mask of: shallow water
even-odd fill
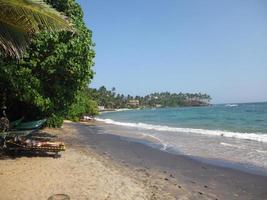
[[[254,104],[242,104],[226,106],[227,105],[219,105],[210,107],[192,108],[168,108],[152,110],[151,109],[143,110],[137,110],[118,112],[100,114],[100,120],[110,124],[117,125],[124,129],[124,133],[145,141],[149,141],[150,146],[154,144],[163,150],[175,153],[189,155],[195,158],[199,158],[204,159],[209,162],[215,162],[223,165],[228,162],[232,163],[232,167],[239,168],[240,166],[246,170],[259,171],[267,175],[267,103],[258,103]]]
[[[250,103],[246,104],[235,104],[217,105],[206,107],[169,108],[134,110],[108,113],[104,113],[99,117],[102,119],[110,119],[118,122],[127,123],[131,123],[138,127],[170,131],[202,133],[203,134],[213,134],[218,135],[218,133],[233,133],[242,137],[243,134],[249,133],[245,139],[255,139],[256,136],[267,141],[267,103]]]
[[[167,132],[148,130],[132,127],[130,127],[107,124],[101,134],[113,134],[123,136],[121,139],[137,142],[171,153],[190,156],[192,158],[204,162],[229,168],[233,168],[248,172],[267,176],[267,147],[266,143],[258,142],[250,140],[245,140],[223,137],[209,136],[196,134],[180,133],[179,135],[179,139],[171,133]]]

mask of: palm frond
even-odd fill
[[[72,30],[71,24],[67,21],[66,17],[55,10],[40,0],[0,0],[0,46],[6,53],[19,58],[23,51],[26,47],[29,41],[29,35],[36,32],[40,31],[42,29],[46,29],[51,31],[58,30]]]
[[[6,24],[0,21],[0,48],[2,53],[3,51],[6,55],[10,55],[13,56],[17,58],[21,58],[20,57],[27,46],[28,43],[30,39],[29,34],[23,29],[18,28],[20,27],[13,26],[9,24]]]

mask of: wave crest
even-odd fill
[[[135,123],[121,122],[115,121],[111,119],[104,119],[96,118],[97,121],[106,122],[104,123],[122,126],[130,127],[139,128],[147,130],[163,131],[174,132],[180,132],[187,133],[200,134],[214,136],[222,136],[226,137],[242,139],[258,141],[259,142],[263,142],[267,143],[267,134],[257,133],[246,133],[234,132],[218,130],[197,129],[191,128],[185,128],[173,127],[157,125],[142,123]]]

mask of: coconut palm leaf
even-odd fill
[[[20,57],[27,46],[28,43],[30,39],[28,32],[22,29],[20,29],[20,27],[11,26],[0,21],[0,44],[1,52],[3,52],[8,55],[14,56],[14,57],[18,58]]]
[[[51,31],[58,30],[62,30],[66,29],[71,30],[71,24],[67,21],[66,17],[55,10],[40,0],[0,0],[0,47],[5,53],[19,58],[26,47],[30,40],[30,35],[43,29],[46,29]]]

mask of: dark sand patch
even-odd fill
[[[86,125],[80,124],[72,124],[76,129],[80,135],[81,143],[93,149],[99,154],[105,154],[109,159],[135,173],[129,173],[145,183],[149,184],[151,188],[157,188],[158,191],[163,191],[171,195],[174,199],[178,197],[188,199],[250,199],[267,199],[267,177],[248,173],[233,169],[219,167],[197,161],[185,156],[171,154],[148,146],[137,142],[134,142],[117,135],[112,135],[112,132],[109,132],[109,125],[101,123],[91,123]]]

